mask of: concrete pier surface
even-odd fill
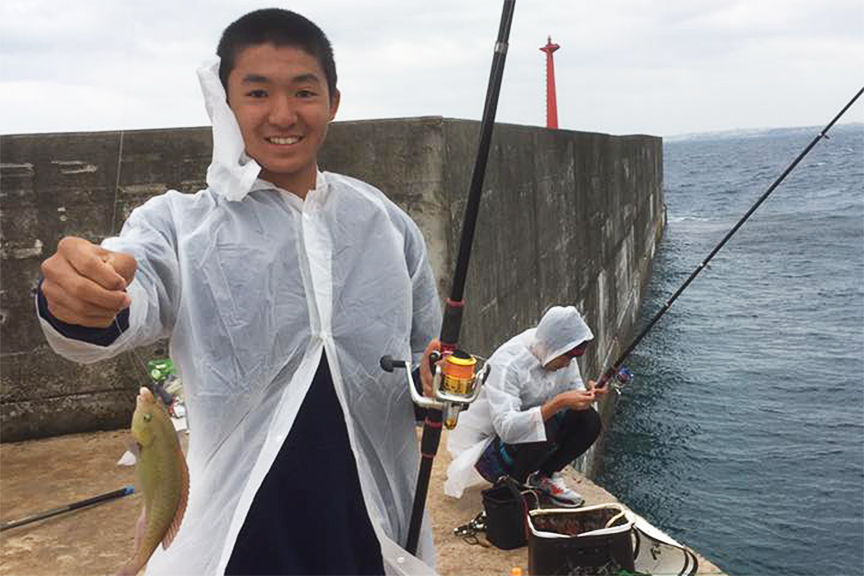
[[[7,522],[118,489],[134,482],[134,467],[116,465],[126,448],[125,442],[130,436],[126,430],[66,435],[38,440],[0,444],[0,521]],[[27,575],[40,576],[114,574],[132,554],[135,524],[142,504],[142,495],[134,494],[88,508],[75,511],[5,531],[0,536],[0,576]],[[468,490],[461,499],[453,499],[443,495],[445,471],[450,459],[446,449],[446,431],[433,468],[426,513],[431,515],[438,556],[437,571],[443,575],[500,576],[519,566],[527,573],[528,547],[509,551],[469,544],[453,534],[453,528],[468,523],[482,508],[479,486]],[[588,505],[617,501],[612,495],[575,472],[567,470],[568,483],[585,497]],[[698,574],[721,574],[720,570],[700,556]]]

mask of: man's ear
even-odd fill
[[[337,88],[334,93],[331,99],[329,113],[329,120],[331,121],[335,118],[340,102],[341,94]]]

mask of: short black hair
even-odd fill
[[[284,9],[270,8],[257,10],[246,14],[228,26],[224,31],[217,48],[217,54],[221,60],[219,71],[220,80],[227,93],[228,89],[228,77],[235,66],[237,57],[243,49],[253,45],[270,44],[281,47],[289,46],[301,49],[316,59],[324,72],[331,100],[335,97],[337,80],[336,68],[331,43],[324,33],[316,24],[299,14]]]

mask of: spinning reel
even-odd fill
[[[607,385],[620,396],[622,388],[632,380],[634,376],[630,369],[626,367],[622,367],[618,369],[611,367],[598,382],[597,386],[601,388]]]
[[[404,368],[406,372],[406,380],[413,401],[416,405],[441,411],[444,419],[444,424],[447,429],[453,429],[457,425],[459,413],[476,399],[489,374],[490,367],[483,358],[469,354],[458,349],[453,352],[442,357],[441,353],[433,352],[430,359],[433,376],[433,397],[425,397],[416,389],[412,377],[412,366],[410,360],[395,360],[387,354],[380,359],[381,369],[392,373],[395,368]]]

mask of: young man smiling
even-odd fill
[[[152,556],[147,574],[378,574],[411,567],[400,547],[406,540],[419,458],[412,406],[401,375],[381,372],[377,361],[384,353],[419,360],[440,328],[440,306],[422,235],[412,220],[375,188],[357,180],[318,170],[317,156],[340,101],[331,45],[319,27],[293,12],[271,9],[249,13],[226,28],[217,51],[221,59],[200,69],[199,78],[213,126],[214,156],[207,173],[208,188],[190,196],[170,191],[133,211],[119,236],[95,246],[80,238],[64,238],[55,255],[45,261],[37,305],[45,335],[56,351],[73,360],[90,363],[163,337],[171,337],[171,357],[182,376],[191,426],[189,451],[190,493],[185,519],[171,547]],[[420,545],[420,558],[434,562],[431,535],[426,525]],[[427,367],[423,375],[426,388],[431,382]]]

